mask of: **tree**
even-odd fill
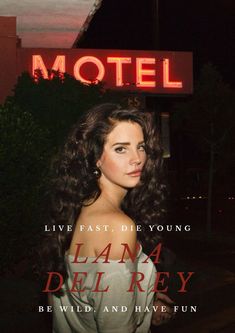
[[[1,252],[5,254],[1,257],[1,264],[3,271],[9,263],[14,264],[28,253],[32,244],[33,236],[38,229],[38,214],[40,213],[38,209],[47,178],[48,169],[50,156],[48,147],[50,147],[48,133],[37,124],[30,113],[23,110],[9,102],[0,108],[0,186],[1,190],[0,199],[0,207],[1,215],[0,219],[1,231],[1,238],[0,242]]]
[[[1,190],[0,201],[1,219],[0,223],[1,227],[0,246],[4,256],[1,257],[2,271],[6,271],[6,267],[11,263],[12,270],[17,262],[28,256],[42,226],[45,222],[43,214],[42,203],[49,187],[51,162],[63,143],[70,128],[82,114],[85,110],[102,101],[103,92],[101,84],[84,85],[66,74],[62,77],[59,73],[54,73],[53,80],[44,80],[39,74],[36,81],[27,73],[23,73],[19,78],[14,90],[14,95],[8,98],[5,104],[0,108],[0,169],[1,175],[0,186]]]
[[[53,74],[53,78],[50,80],[43,79],[39,71],[36,82],[26,71],[19,78],[14,90],[13,102],[17,105],[24,111],[30,112],[40,125],[48,130],[51,137],[51,141],[55,146],[59,146],[63,141],[69,129],[77,120],[84,111],[96,104],[101,102],[103,93],[102,90],[102,84],[94,85],[96,84],[85,85],[65,73],[62,78],[61,73],[55,72]]]

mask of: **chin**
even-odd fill
[[[130,189],[136,187],[140,182],[140,180],[136,180],[134,183],[134,181],[130,183],[125,185],[125,188]]]

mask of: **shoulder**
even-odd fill
[[[109,230],[107,234],[108,235],[104,235],[106,242],[107,243],[111,244],[110,249],[110,259],[118,260],[118,259],[122,258],[125,246],[129,248],[129,249],[133,254],[136,250],[137,240],[137,235],[135,222],[129,217],[125,214],[121,212],[114,212],[105,214],[104,220],[109,224]],[[129,258],[128,252],[125,252],[124,258],[126,259]],[[101,242],[99,242],[96,250],[100,250]]]
[[[98,225],[104,226],[106,225],[109,231],[114,229],[115,233],[115,234],[120,232],[124,230],[128,233],[128,231],[134,230],[136,229],[135,222],[128,216],[124,213],[124,212],[100,210],[95,210],[88,213],[82,214],[79,216],[80,223],[85,223],[86,225],[90,225],[94,227]]]
[[[125,246],[128,247],[131,253],[135,253],[136,249],[137,235],[135,222],[123,212],[99,210],[95,210],[81,215],[73,237],[73,244],[80,242],[84,243],[84,255],[87,256],[87,253],[92,253],[96,256],[103,252],[110,243],[109,258],[115,260],[122,258]],[[125,259],[129,258],[128,252],[126,250],[124,257]],[[83,231],[79,230],[83,226]]]
[[[110,212],[105,214],[106,215],[106,219],[108,219],[113,226],[122,225],[120,224],[125,225],[131,229],[131,226],[135,227],[135,222],[127,215],[123,212]]]

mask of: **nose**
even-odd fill
[[[139,165],[141,164],[141,160],[139,151],[133,151],[130,159],[130,164],[132,165],[137,164],[135,165]]]

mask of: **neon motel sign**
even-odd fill
[[[59,54],[54,51],[49,58],[44,48],[44,52],[32,54],[32,75],[35,76],[35,71],[40,70],[44,79],[49,79],[52,77],[49,73],[52,71],[67,72],[75,78],[85,84],[96,83],[103,81],[107,88],[141,91],[153,93],[164,93],[183,94],[192,93],[192,54],[188,52],[141,51],[119,51],[118,56],[111,54],[116,51],[104,50],[84,50],[79,54],[80,49],[74,50],[70,54],[66,49],[66,54]]]

